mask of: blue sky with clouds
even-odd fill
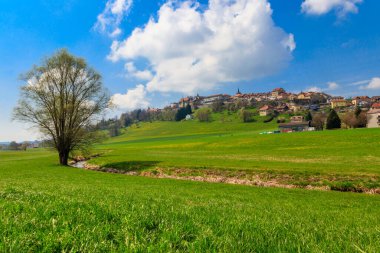
[[[78,0],[32,0],[0,1],[0,141],[33,139],[37,137],[34,131],[21,124],[11,121],[11,112],[17,101],[21,82],[17,79],[20,75],[60,48],[67,48],[71,53],[83,57],[103,75],[105,85],[114,96],[114,101],[124,110],[149,106],[158,107],[175,100],[187,94],[234,93],[238,87],[245,92],[265,91],[280,86],[290,91],[319,90],[346,96],[359,95],[380,95],[380,30],[377,26],[380,22],[380,2],[372,0],[294,0],[290,1],[276,0],[221,0],[183,1],[105,0],[100,1]]]

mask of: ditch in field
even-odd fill
[[[375,175],[343,175],[333,174],[329,175],[323,174],[295,173],[291,173],[267,170],[266,171],[242,170],[237,170],[194,168],[165,168],[155,167],[159,162],[151,161],[137,161],[112,164],[102,167],[88,163],[87,161],[79,161],[71,166],[73,167],[110,173],[157,178],[162,178],[217,183],[222,183],[263,187],[294,188],[299,188],[313,190],[351,192],[374,194],[380,194],[380,177]]]

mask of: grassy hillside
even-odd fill
[[[174,170],[185,169],[185,173],[197,175],[205,170],[220,171],[217,173],[237,173],[243,171],[244,175],[261,173],[270,179],[274,176],[283,183],[288,183],[304,185],[331,185],[338,187],[342,184],[349,187],[380,188],[380,129],[365,129],[262,135],[258,133],[267,130],[272,130],[278,128],[276,122],[263,123],[262,119],[252,123],[241,123],[236,120],[223,121],[219,119],[209,123],[200,123],[196,121],[186,122],[162,122],[144,123],[127,129],[124,135],[111,139],[106,143],[98,147],[98,151],[105,155],[90,161],[103,167],[110,167],[128,171],[133,170],[138,171],[162,169],[169,173]]]
[[[362,194],[264,188],[137,177],[58,167],[56,155],[42,149],[25,152],[0,152],[0,252],[34,252],[39,251],[52,252],[75,251],[87,252],[132,251],[166,252],[170,251],[269,252],[380,252],[380,196]],[[123,162],[132,157],[137,160],[148,160],[140,154],[135,158],[131,155],[133,145],[142,152],[144,146],[150,148],[150,152],[160,150],[159,145],[183,145],[183,140],[192,143],[193,139],[189,137],[160,142],[152,140],[153,136],[137,141],[138,135],[142,136],[143,128],[131,130],[131,136],[120,137],[113,145],[107,144],[115,150],[104,159],[120,159],[123,150],[125,157]],[[281,136],[256,136],[254,130],[236,134],[242,147],[240,153],[246,149],[243,140],[252,134],[252,140],[263,138],[271,143],[270,138],[281,138]],[[196,137],[194,141],[203,142],[208,151],[212,150],[212,141],[218,138],[231,138],[224,135],[220,136],[205,135]],[[174,158],[160,154],[159,158],[164,164],[174,163]],[[376,136],[377,132],[356,132],[352,134],[364,137],[368,134]],[[326,138],[340,139],[338,133],[326,133]],[[186,164],[193,160],[179,156],[178,162]],[[162,123],[149,124],[150,129],[158,129]],[[203,163],[207,158],[201,156],[199,161]],[[377,171],[372,168],[366,167],[367,171]],[[222,147],[216,144],[216,151]],[[118,147],[124,148],[118,154]],[[129,137],[135,142],[128,143]],[[212,160],[218,166],[222,164]],[[179,154],[186,151],[179,149]]]

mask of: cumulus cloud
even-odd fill
[[[125,65],[125,69],[126,69],[129,75],[140,80],[142,80],[149,81],[153,79],[153,74],[148,70],[141,70],[141,71],[136,68],[133,62],[127,62]]]
[[[140,84],[141,85],[137,85],[134,89],[130,89],[124,94],[116,94],[112,96],[111,101],[114,106],[118,109],[120,109],[130,111],[130,110],[147,108],[150,104],[147,98],[147,92],[144,85]]]
[[[316,86],[314,86],[309,88],[306,90],[309,92],[322,92],[322,89]]]
[[[340,88],[340,85],[335,82],[328,82],[328,86],[326,90],[331,91],[336,90]]]
[[[113,41],[109,58],[113,61],[124,60],[128,62],[133,62],[142,58],[148,61],[150,67],[149,72],[153,76],[145,88],[150,92],[154,91],[165,92],[178,92],[189,94],[209,90],[222,83],[256,79],[270,75],[286,67],[292,59],[292,52],[296,47],[294,36],[276,26],[272,18],[272,10],[267,0],[209,0],[208,8],[199,10],[199,3],[195,1],[187,1],[180,3],[176,1],[170,1],[161,6],[156,19],[152,18],[141,28],[136,28],[129,37],[122,41]],[[150,77],[147,72],[139,73],[140,77]]]
[[[307,91],[314,92],[323,92],[332,91],[336,90],[340,88],[340,85],[338,83],[334,82],[328,82],[327,85],[328,86],[323,88],[315,86],[314,86],[307,89]]]
[[[119,26],[124,18],[129,12],[133,2],[132,0],[108,0],[105,8],[102,13],[97,16],[97,22],[94,27],[99,32],[107,34],[111,37],[115,37],[123,33]]]
[[[376,78],[372,78],[368,84],[369,85],[361,86],[360,89],[371,90],[380,90],[380,78],[378,77],[374,77]]]
[[[349,13],[357,13],[358,11],[358,6],[356,6],[364,1],[362,0],[304,0],[301,7],[302,7],[302,12],[303,12],[309,15],[322,15],[327,13],[331,11],[335,11],[339,17],[343,17],[347,15]]]

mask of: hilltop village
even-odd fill
[[[365,96],[358,96],[351,98],[346,98],[339,96],[333,96],[323,92],[301,92],[297,94],[291,93],[286,91],[282,88],[276,88],[270,92],[258,93],[242,93],[239,89],[235,95],[222,94],[218,94],[207,96],[189,96],[182,98],[177,102],[172,103],[163,109],[149,108],[147,113],[159,113],[164,111],[177,110],[190,107],[192,111],[204,108],[210,108],[214,113],[222,110],[235,111],[244,108],[248,108],[255,109],[260,116],[265,117],[271,116],[275,117],[286,114],[291,116],[288,120],[279,118],[279,128],[283,131],[294,131],[315,130],[315,127],[308,121],[307,117],[302,117],[302,115],[306,116],[307,114],[320,116],[319,128],[323,128],[328,112],[332,109],[340,115],[343,126],[347,128],[359,126],[373,128],[380,127],[380,96],[375,96],[371,97]],[[354,111],[359,122],[355,123],[353,117]]]
[[[369,110],[373,106],[379,109],[380,96],[375,96],[371,97],[365,96],[359,96],[352,98],[346,99],[340,96],[332,96],[323,92],[300,92],[299,94],[295,94],[287,92],[282,88],[275,88],[273,91],[264,93],[250,93],[242,94],[239,89],[235,95],[221,94],[206,96],[189,96],[181,99],[177,102],[172,103],[165,109],[173,109],[184,108],[189,104],[193,110],[205,107],[210,107],[216,103],[222,103],[227,106],[239,104],[252,107],[255,107],[259,106],[262,116],[265,116],[275,111],[280,112],[296,112],[304,110],[310,110],[317,111],[322,108],[328,108],[337,109],[341,112],[358,107]],[[160,110],[158,109],[149,109],[152,110]]]

